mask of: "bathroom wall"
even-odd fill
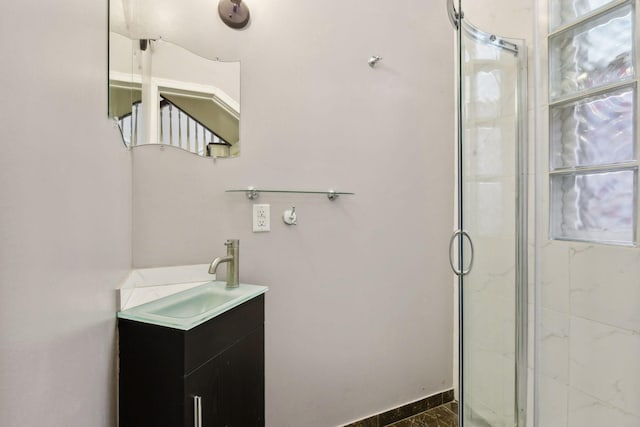
[[[236,159],[204,159],[170,148],[140,147],[133,150],[133,263],[138,267],[202,263],[224,253],[226,238],[240,238],[241,251],[240,280],[270,286],[266,299],[266,383],[267,425],[275,427],[299,426],[320,427],[340,425],[452,387],[452,282],[446,253],[453,219],[453,114],[454,104],[453,32],[446,15],[445,2],[404,1],[400,2],[371,1],[329,2],[281,0],[268,2],[250,2],[252,24],[241,32],[226,31],[230,41],[219,39],[220,52],[235,54],[242,60],[241,156]],[[257,202],[271,204],[271,233],[254,234],[251,230],[252,203],[242,194],[225,194],[225,190],[250,186],[260,187],[351,191],[357,193],[331,202],[324,196],[262,194]],[[298,226],[285,226],[281,219],[282,211],[295,205],[298,215]],[[373,69],[366,64],[372,54],[385,58]]]
[[[2,3],[0,17],[0,48],[3,58],[0,80],[3,92],[0,119],[2,153],[0,157],[0,375],[0,426],[110,426],[115,426],[115,288],[130,267],[131,179],[129,154],[118,142],[118,134],[107,118],[107,9],[106,2],[66,0],[52,2],[26,1]]]

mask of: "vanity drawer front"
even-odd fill
[[[264,321],[264,295],[260,295],[244,303],[237,307],[214,318],[190,330],[185,332],[184,374],[187,375],[232,345],[258,328],[262,328]]]

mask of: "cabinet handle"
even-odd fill
[[[202,427],[202,398],[199,396],[194,396],[194,427]]]

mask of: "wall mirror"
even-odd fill
[[[149,144],[159,144],[177,147],[201,156],[222,157],[234,157],[240,154],[239,131],[240,109],[240,61],[224,61],[206,52],[195,52],[189,44],[189,38],[201,40],[197,35],[174,37],[175,29],[166,38],[162,33],[162,16],[169,16],[172,2],[164,0],[110,0],[109,51],[109,115],[118,125],[124,144],[128,147]],[[173,1],[176,10],[184,6],[178,1]],[[184,26],[181,32],[189,32],[189,26]],[[179,39],[177,43],[169,38]]]

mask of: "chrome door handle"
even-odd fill
[[[462,230],[456,230],[452,235],[450,239],[449,246],[449,260],[452,271],[458,276],[463,276],[468,274],[471,270],[473,265],[474,257],[474,247],[473,242],[470,236],[466,231]],[[471,251],[471,255],[469,265],[467,269],[460,270],[455,267],[453,261],[453,257],[452,252],[453,244],[455,240],[458,236],[466,237],[469,242]]]
[[[202,427],[202,401],[201,403],[202,398],[199,396],[195,396],[193,397],[194,401],[194,427]]]

